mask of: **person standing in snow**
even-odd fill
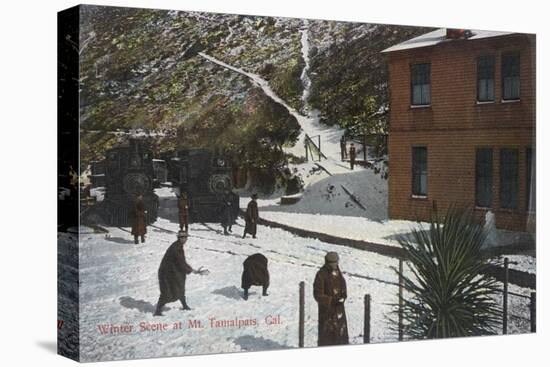
[[[187,232],[179,231],[177,237],[177,241],[170,246],[163,257],[158,271],[158,275],[160,294],[157,304],[156,310],[154,316],[162,316],[162,309],[165,304],[179,300],[182,304],[183,310],[192,310],[186,302],[185,289],[185,284],[187,275],[192,273],[197,274],[204,275],[208,274],[208,270],[201,267],[195,271],[186,261],[184,248],[187,241],[188,236]]]
[[[346,141],[344,136],[343,134],[340,140],[341,157],[342,163],[347,157]]]
[[[245,217],[245,227],[244,232],[242,238],[245,238],[247,233],[252,235],[253,238],[256,238],[257,226],[257,220],[259,219],[259,215],[257,201],[257,194],[253,194],[251,197],[251,201],[248,203],[246,212]]]
[[[233,213],[232,196],[230,190],[226,189],[223,194],[221,199],[220,208],[220,222],[222,227],[224,231],[224,235],[228,235],[232,230],[232,226],[234,221],[233,217]]]
[[[339,255],[335,252],[328,252],[325,257],[325,264],[316,274],[313,286],[313,294],[314,298],[318,304],[318,346],[337,345],[349,344],[346,315],[344,305],[347,295],[346,282],[338,266],[339,260]]]
[[[356,149],[354,145],[354,143],[351,143],[349,151],[349,155],[350,165],[351,170],[355,169],[354,168],[356,156]]]
[[[136,198],[132,212],[132,226],[131,233],[134,237],[134,243],[138,245],[138,238],[141,237],[141,243],[145,243],[146,225],[146,212],[142,194],[137,194]]]
[[[184,190],[180,195],[178,199],[179,221],[180,231],[186,230],[184,231],[188,233],[188,207],[189,209],[188,203],[187,194]]]

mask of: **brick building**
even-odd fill
[[[494,213],[498,228],[520,231],[534,231],[535,200],[535,35],[471,30],[440,29],[383,50],[387,57],[389,68],[390,108],[389,141],[389,217],[393,218],[428,220],[433,202],[441,209],[453,203],[474,207],[481,218],[489,209]]]

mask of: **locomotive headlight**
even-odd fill
[[[123,180],[123,187],[125,192],[129,194],[134,195],[138,193],[143,193],[150,190],[152,187],[152,183],[149,177],[144,174],[140,173],[130,173],[125,176]]]
[[[222,167],[224,167],[226,163],[224,159],[222,158],[218,158],[216,162],[217,164],[217,166]]]
[[[211,192],[218,193],[223,193],[226,189],[230,189],[231,187],[231,179],[228,175],[224,174],[213,174],[209,179],[208,185]]]

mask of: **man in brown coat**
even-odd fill
[[[244,292],[243,298],[247,301],[249,288],[253,285],[258,286],[262,286],[263,288],[262,296],[268,296],[267,291],[269,283],[268,259],[263,255],[259,253],[248,256],[243,263],[243,269],[241,287],[243,288]]]
[[[187,275],[191,273],[203,275],[208,274],[208,270],[201,267],[195,271],[186,261],[184,247],[187,241],[187,232],[179,231],[177,241],[172,244],[167,250],[159,266],[158,275],[160,295],[154,316],[162,316],[162,309],[165,304],[179,300],[182,304],[183,310],[191,310],[186,302],[185,291],[185,284]]]
[[[259,217],[258,207],[257,202],[257,194],[253,194],[251,197],[252,200],[248,203],[246,212],[245,217],[245,227],[244,232],[242,238],[245,238],[247,233],[251,234],[253,238],[256,238],[257,226],[257,221]]]
[[[141,242],[143,243],[145,242],[146,226],[146,216],[145,205],[143,199],[143,195],[138,194],[134,203],[134,206],[132,214],[132,226],[131,233],[134,237],[134,243],[138,245],[138,237],[141,237]]]
[[[180,231],[186,230],[184,231],[188,233],[188,201],[187,194],[186,192],[182,192],[179,197],[178,203],[179,215],[179,221]]]
[[[347,295],[346,283],[338,266],[339,258],[337,252],[328,252],[325,257],[325,264],[316,274],[313,287],[313,295],[318,304],[318,346],[349,344],[346,315],[344,305]]]

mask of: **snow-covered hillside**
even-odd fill
[[[304,115],[289,105],[273,91],[268,82],[259,75],[252,73],[230,65],[224,62],[204,53],[198,54],[205,59],[222,67],[248,77],[252,82],[263,90],[266,95],[286,108],[290,114],[296,118],[302,130],[299,141],[295,146],[286,148],[286,151],[300,157],[305,155],[304,144],[305,133],[311,137],[321,135],[321,145],[323,153],[331,158],[340,156],[340,139],[343,133],[342,129],[324,126],[320,124],[317,116],[308,116]]]

